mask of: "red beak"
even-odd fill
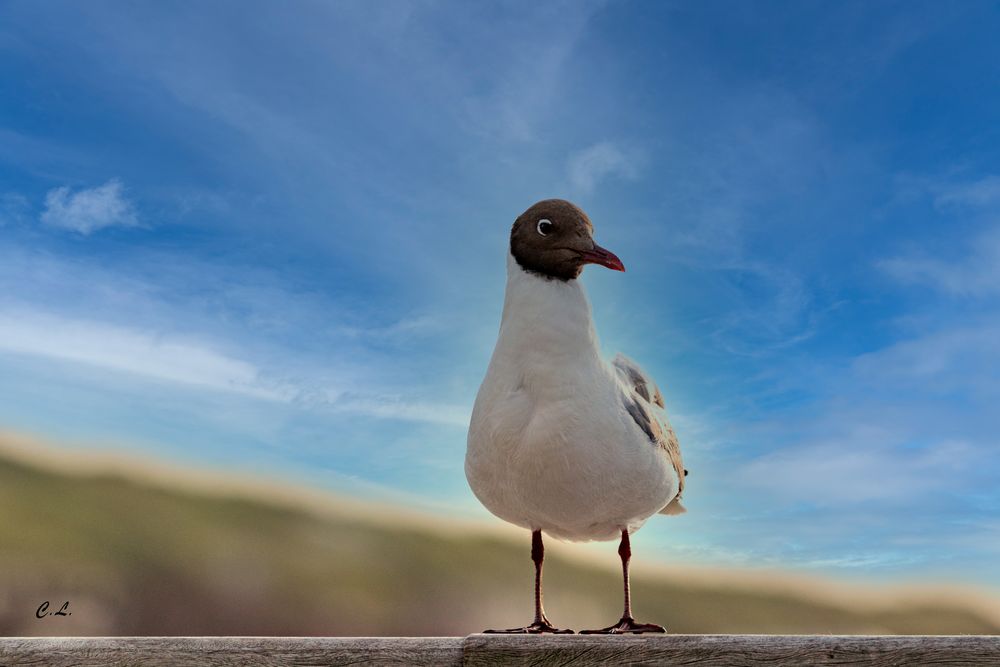
[[[593,250],[589,251],[584,251],[581,253],[584,263],[591,263],[598,264],[613,270],[625,272],[625,268],[620,259],[613,253],[595,244]]]

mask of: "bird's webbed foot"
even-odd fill
[[[653,633],[665,633],[666,629],[662,625],[638,623],[632,618],[628,616],[624,616],[619,622],[614,625],[602,629],[594,630],[582,630],[579,634],[630,634]]]
[[[541,634],[545,633],[560,634],[573,634],[575,631],[568,629],[556,629],[544,616],[539,620],[537,620],[525,627],[496,630],[491,629],[482,631],[487,634]]]

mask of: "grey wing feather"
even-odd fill
[[[687,472],[684,468],[679,442],[665,414],[663,397],[655,383],[636,363],[619,353],[611,363],[621,379],[632,391],[623,400],[625,409],[655,445],[660,446],[671,462],[679,478],[679,490],[677,496],[659,513],[668,514],[679,514],[686,511],[681,502]]]

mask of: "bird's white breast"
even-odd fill
[[[469,432],[465,471],[474,493],[491,512],[512,523],[570,540],[613,539],[625,528],[635,529],[677,495],[679,482],[671,465],[625,411],[621,398],[624,389],[612,368],[600,356],[588,301],[579,281],[549,280],[524,271],[509,256],[507,288],[499,337],[485,378],[476,399]]]

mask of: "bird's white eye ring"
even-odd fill
[[[547,236],[553,227],[553,223],[547,219],[540,219],[537,224],[536,228],[538,233],[543,236]]]

